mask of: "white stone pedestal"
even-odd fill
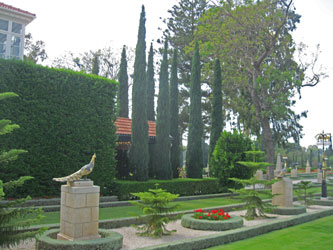
[[[258,180],[263,180],[263,171],[261,170],[257,170],[255,176]]]
[[[99,208],[99,198],[100,186],[93,186],[93,181],[87,180],[82,180],[74,182],[72,186],[66,185],[61,185],[61,201],[60,232],[57,236],[57,240],[87,240],[99,238],[98,230]]]
[[[305,173],[311,173],[311,169],[310,166],[307,166],[305,170]]]
[[[282,180],[272,185],[272,194],[280,194],[272,198],[272,205],[274,205],[284,207],[292,207],[293,205],[293,186],[292,181],[288,178],[283,178]]]
[[[317,181],[318,183],[322,183],[322,178],[323,180],[322,176],[322,172],[318,172],[317,175]]]
[[[291,177],[292,177],[296,178],[297,176],[297,170],[296,169],[292,169],[291,172]]]

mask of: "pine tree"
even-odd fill
[[[154,73],[154,61],[153,56],[154,58],[153,44],[151,43],[150,49],[148,57],[147,74],[147,119],[151,121],[155,121],[154,101],[155,90]]]
[[[186,160],[186,167],[187,177],[192,178],[202,178],[203,159],[202,150],[202,146],[203,128],[201,110],[201,100],[200,69],[200,62],[199,47],[197,42],[196,42],[192,61],[192,65],[190,87],[190,101],[189,122],[188,143],[187,147]]]
[[[129,155],[130,165],[131,171],[133,171],[135,179],[139,181],[144,181],[148,180],[148,163],[149,161],[148,144],[149,137],[148,136],[147,109],[147,100],[146,96],[147,92],[146,69],[146,62],[145,21],[145,9],[142,4],[142,11],[140,17],[140,21],[138,35],[138,39],[136,47],[136,54],[135,59],[133,80],[132,97],[132,121],[131,144]]]
[[[178,169],[180,168],[180,143],[179,122],[179,118],[178,95],[178,81],[177,58],[177,49],[174,49],[171,71],[170,88],[170,134],[172,138],[170,153],[170,157],[171,167],[174,179],[179,177]]]
[[[221,134],[223,126],[222,105],[222,90],[221,70],[219,58],[215,60],[214,69],[214,75],[212,91],[212,105],[211,120],[212,122],[211,127],[210,140],[209,157],[211,157],[215,147],[217,141]]]
[[[157,112],[156,131],[156,149],[155,154],[159,157],[156,157],[155,162],[156,179],[172,179],[172,172],[170,162],[170,137],[169,139],[170,131],[170,125],[169,102],[169,94],[168,71],[168,60],[167,55],[168,45],[167,41],[165,41],[163,56],[161,64],[159,80],[159,88]]]
[[[33,223],[38,221],[41,217],[42,210],[28,207],[24,208],[15,208],[19,206],[22,207],[26,201],[30,199],[28,196],[27,198],[10,201],[6,203],[0,203],[0,247],[9,247],[16,244],[25,239],[34,237],[37,233],[41,233],[44,229],[37,231],[27,232],[17,231],[21,228],[27,228]],[[11,190],[23,185],[25,181],[32,179],[34,178],[30,176],[23,176],[17,180],[4,183],[0,179],[0,201],[4,200],[5,194],[4,190],[11,189]],[[4,166],[9,161],[15,160],[21,154],[28,151],[17,149],[12,149],[7,152],[4,151],[0,152],[0,168]],[[11,124],[11,121],[2,119],[0,122],[0,136],[11,132],[15,129],[19,128],[19,125],[15,124]],[[9,92],[0,93],[0,100],[17,96],[15,93]]]
[[[118,76],[119,82],[119,91],[118,95],[119,111],[119,116],[122,117],[128,118],[128,112],[129,114],[128,107],[128,79],[127,66],[126,51],[126,47],[124,46],[122,50],[120,68]]]
[[[100,71],[99,62],[99,57],[100,51],[96,51],[98,52],[94,53],[94,56],[92,62],[92,74],[99,75],[99,69]]]

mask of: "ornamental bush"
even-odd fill
[[[49,68],[16,60],[0,60],[0,92],[15,92],[18,96],[0,104],[0,117],[5,117],[20,125],[20,129],[13,132],[10,136],[6,135],[2,136],[0,146],[8,148],[23,148],[29,152],[23,155],[16,161],[8,164],[0,174],[0,179],[6,182],[26,175],[34,176],[34,180],[30,180],[15,192],[6,192],[7,197],[25,196],[29,193],[32,197],[50,195],[59,195],[60,184],[53,182],[51,178],[65,176],[73,173],[89,162],[92,154],[97,153],[96,164],[93,172],[89,177],[98,185],[105,187],[114,179],[116,138],[114,122],[116,118],[115,99],[117,88],[116,82],[101,77],[68,70]],[[102,188],[100,192],[105,193],[106,189]]]

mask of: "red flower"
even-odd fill
[[[194,212],[203,212],[203,210],[201,209],[196,209],[198,210],[194,210]]]
[[[214,219],[217,219],[217,216],[215,214]]]
[[[198,219],[202,219],[202,216],[199,216]]]
[[[225,221],[227,218],[225,215],[224,217]]]
[[[230,218],[230,216],[227,212],[226,216],[229,218]]]
[[[210,214],[209,212],[207,216],[208,216],[209,218]]]
[[[220,213],[217,214],[220,216],[222,216],[223,215],[221,211]]]

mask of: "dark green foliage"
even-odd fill
[[[118,95],[119,111],[119,117],[123,117],[127,118],[129,117],[128,106],[128,79],[127,66],[126,51],[126,47],[124,46],[122,51],[121,58],[120,68],[118,76],[119,82],[119,91]]]
[[[297,184],[298,189],[297,191],[298,201],[302,202],[305,206],[309,206],[309,205],[313,204],[312,198],[314,193],[314,191],[309,191],[308,188],[309,190],[312,186],[312,182],[310,181],[302,181]]]
[[[59,194],[60,184],[53,182],[51,178],[65,176],[76,171],[90,160],[92,154],[97,153],[96,164],[93,172],[89,177],[98,185],[105,187],[114,179],[116,138],[114,124],[115,118],[115,96],[117,87],[115,82],[96,76],[65,70],[51,69],[30,63],[12,60],[0,60],[0,91],[15,91],[20,98],[13,98],[5,102],[0,103],[0,117],[5,117],[20,124],[20,129],[15,130],[10,136],[4,135],[1,139],[1,147],[26,149],[30,153],[24,154],[15,161],[8,164],[0,174],[0,178],[4,181],[14,180],[26,175],[35,176],[15,192],[6,193],[7,197],[13,197],[18,196],[23,197],[29,194],[34,197]],[[103,187],[102,193],[106,192]]]
[[[167,214],[176,210],[180,205],[170,205],[169,203],[179,196],[178,194],[174,194],[170,193],[165,190],[155,188],[157,189],[149,189],[148,192],[132,193],[132,195],[139,197],[141,202],[131,202],[141,208],[146,216],[145,219],[146,221],[144,225],[140,226],[132,225],[140,232],[136,233],[142,236],[156,237],[160,237],[163,235],[169,235],[177,230],[170,231],[165,227],[170,221],[179,219],[176,217],[171,217],[167,216]]]
[[[214,65],[214,76],[212,90],[212,101],[211,122],[210,144],[209,154],[209,158],[211,157],[218,139],[221,134],[223,127],[222,101],[222,89],[221,68],[219,59],[216,59]]]
[[[8,201],[7,203],[1,202],[0,205],[0,247],[10,247],[28,238],[33,238],[37,234],[45,230],[41,229],[37,231],[24,233],[19,231],[19,229],[26,228],[38,221],[41,217],[42,210],[29,207],[24,208],[14,208],[19,206],[23,206],[30,197],[22,199],[18,199],[14,201]],[[34,178],[30,176],[23,176],[13,182],[12,180],[5,183],[0,179],[0,202],[5,198],[5,191],[15,191],[17,187],[22,186],[24,182]],[[14,149],[7,152],[0,150],[0,172],[4,171],[6,164],[10,161],[16,160],[20,154],[24,153],[27,151]],[[10,133],[19,126],[15,124],[11,124],[10,120],[0,120],[0,135],[4,135]],[[14,92],[6,92],[4,93],[0,93],[0,100],[2,100],[11,97],[18,97]],[[30,219],[26,218],[30,216]]]
[[[172,138],[170,153],[170,159],[173,177],[174,178],[179,178],[179,173],[178,169],[180,168],[180,148],[181,144],[180,139],[181,141],[179,130],[179,118],[178,95],[178,84],[177,53],[177,49],[174,50],[172,61],[171,73],[170,84],[170,134]]]
[[[99,63],[100,65],[99,58],[99,52],[96,52],[94,55],[92,63],[92,74],[99,75],[100,68]]]
[[[232,133],[224,131],[218,140],[209,164],[210,168],[210,172],[211,176],[218,178],[222,187],[240,187],[233,182],[229,180],[230,177],[234,177],[244,179],[252,177],[252,171],[248,168],[240,165],[236,162],[246,160],[246,156],[245,151],[251,150],[251,140],[244,135],[239,133],[235,130]]]
[[[151,121],[155,121],[154,99],[155,93],[154,71],[154,55],[153,44],[151,43],[150,49],[148,57],[147,74],[147,119]]]
[[[159,90],[157,108],[156,134],[156,148],[155,155],[157,156],[154,161],[156,178],[159,179],[172,179],[172,171],[170,163],[170,124],[169,101],[169,93],[168,70],[168,64],[167,53],[168,45],[166,40],[164,47],[163,59],[162,59],[160,72],[159,83]]]
[[[161,180],[150,180],[146,182],[130,181],[123,181],[115,180],[115,187],[111,195],[117,195],[120,200],[126,200],[134,198],[129,193],[136,192],[144,192],[149,189],[154,188],[157,182],[161,188],[167,190],[172,193],[177,193],[181,196],[188,196],[206,194],[212,194],[219,193],[227,189],[222,190],[219,186],[218,180],[214,178],[192,179],[187,178],[185,179]]]
[[[194,53],[192,61],[191,79],[190,92],[190,101],[189,122],[189,126],[188,141],[186,157],[186,167],[187,177],[192,178],[202,178],[203,159],[202,150],[203,131],[203,127],[201,111],[201,86],[200,81],[201,77],[200,72],[200,62],[199,47],[196,41]]]
[[[140,21],[138,35],[138,39],[136,47],[136,54],[135,59],[133,80],[132,97],[132,122],[131,145],[129,156],[130,168],[136,180],[145,181],[148,179],[148,164],[149,160],[148,143],[149,138],[148,135],[147,110],[147,92],[146,69],[146,62],[145,21],[145,10],[142,4],[142,11],[140,17]]]

